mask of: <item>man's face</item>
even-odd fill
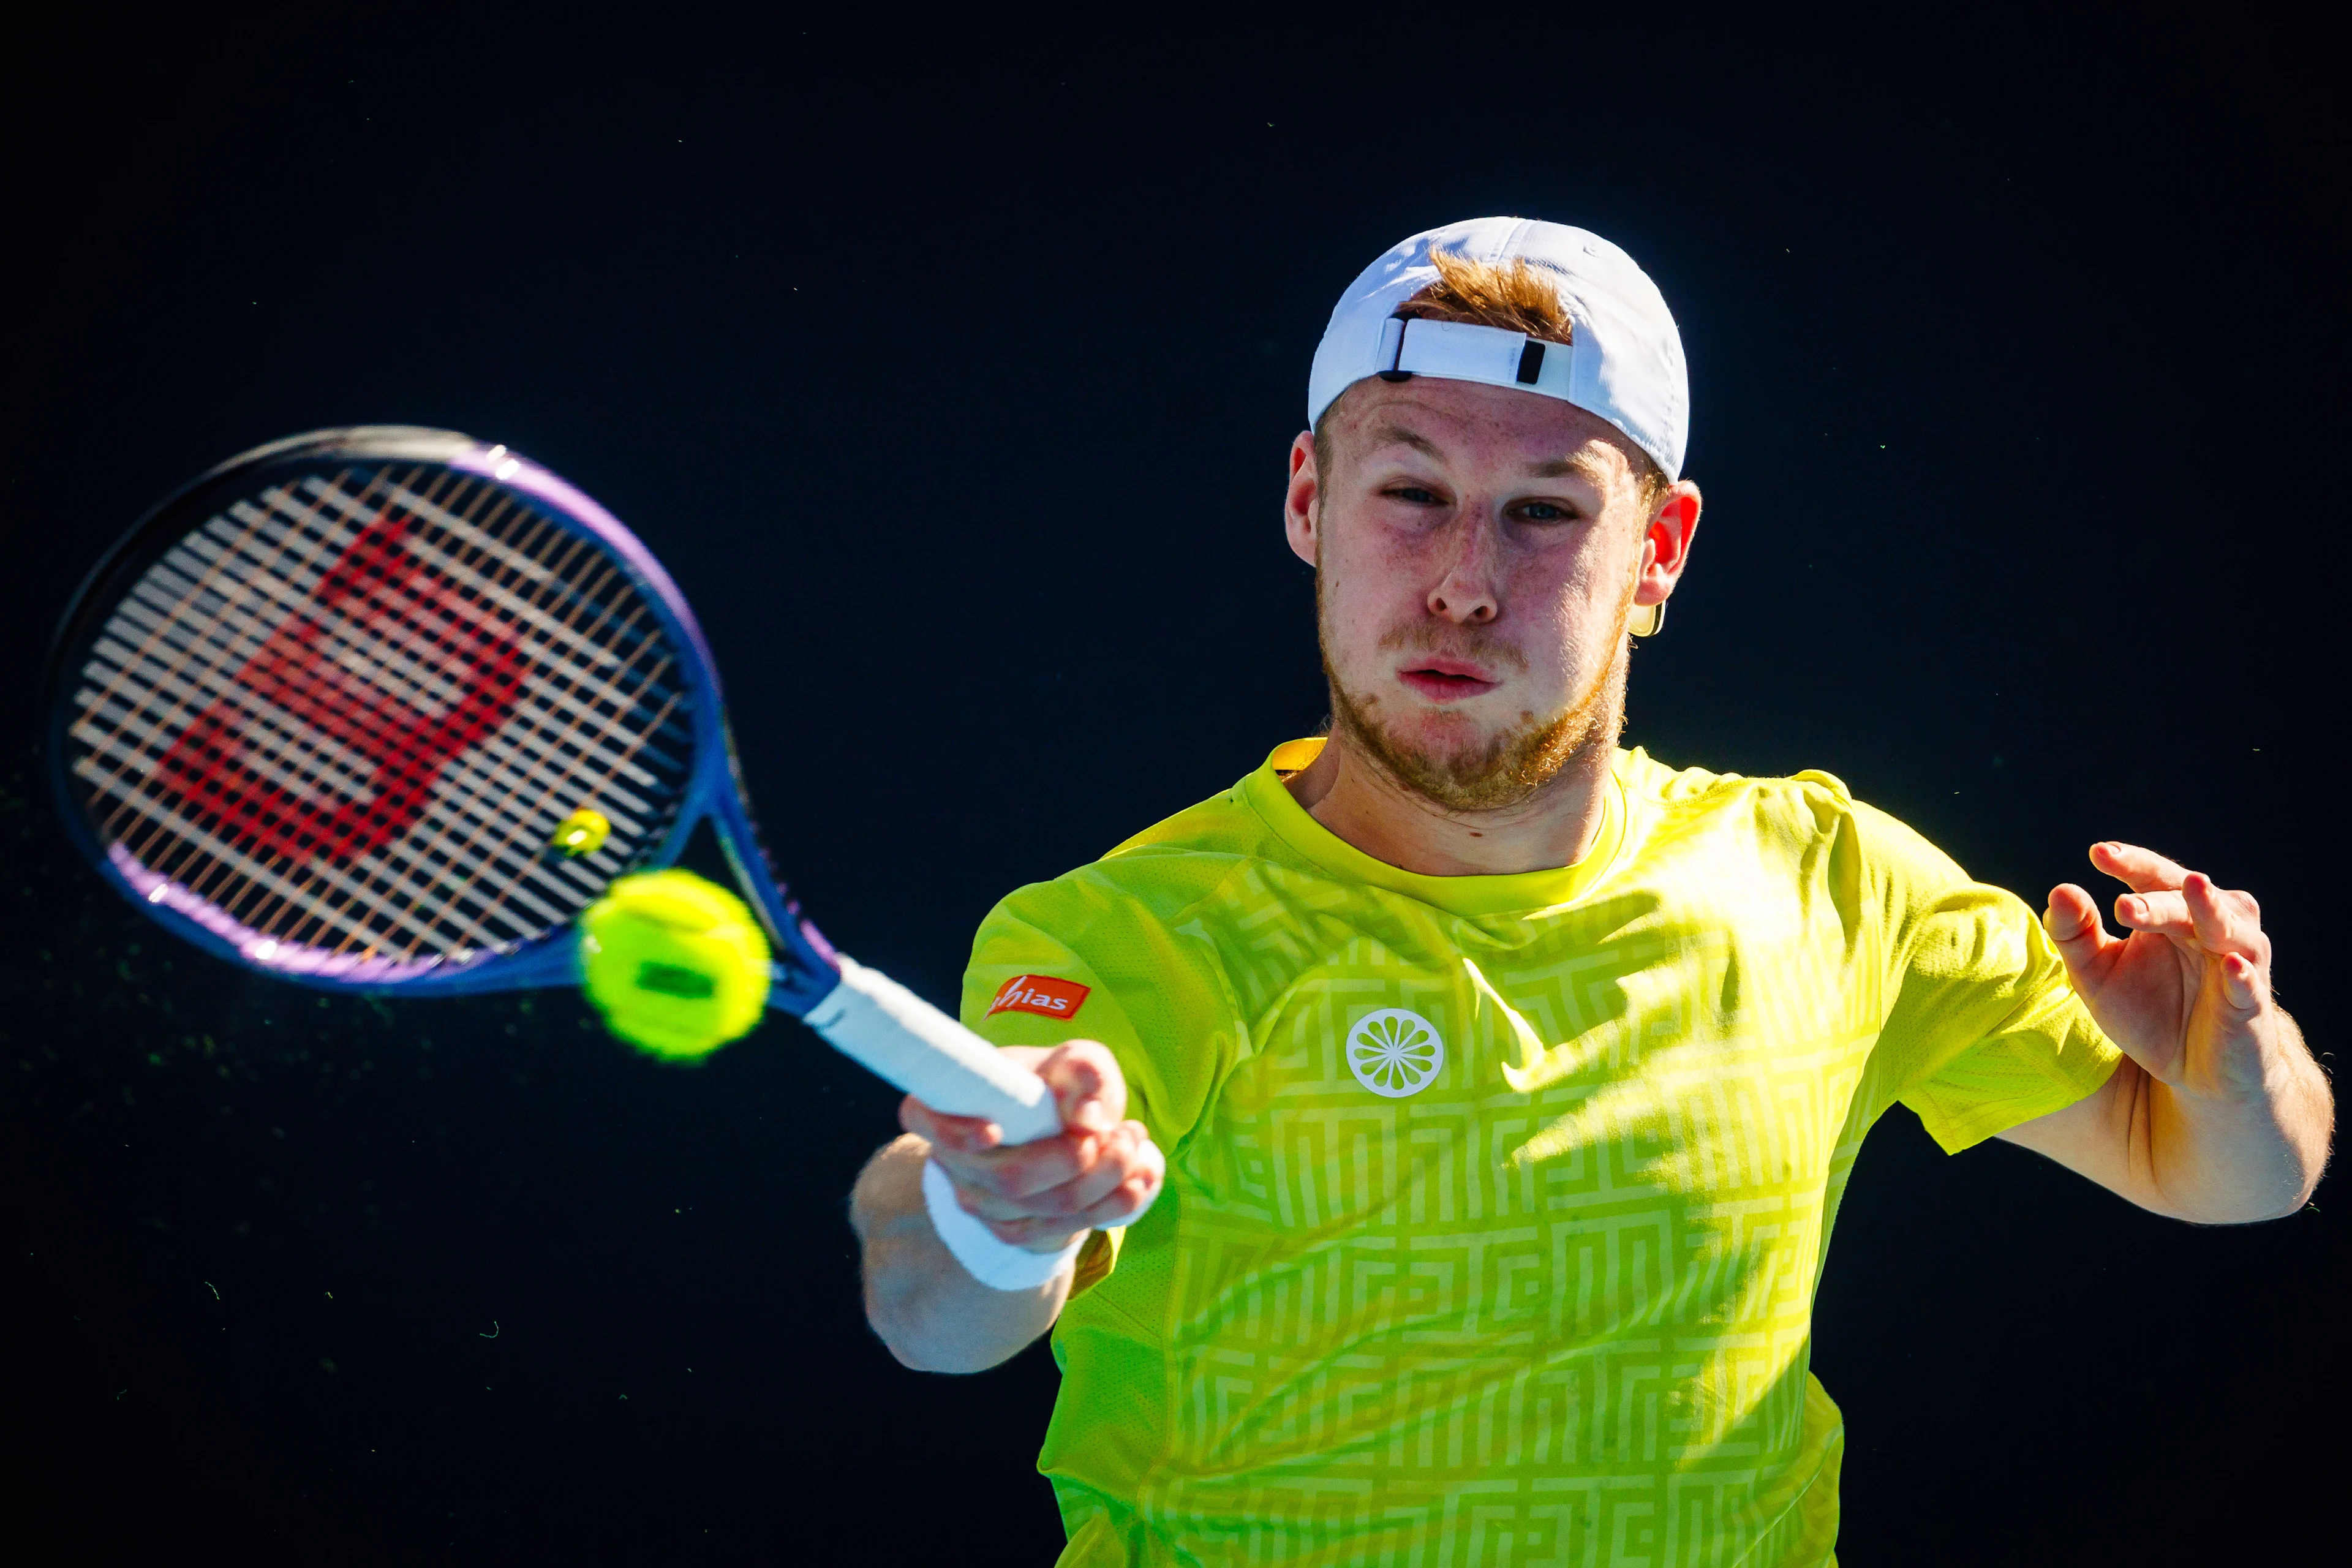
[[[1555,399],[1474,384],[1418,377],[1402,383],[1360,381],[1334,406],[1325,426],[1331,472],[1320,473],[1307,436],[1294,445],[1287,526],[1294,550],[1317,566],[1319,627],[1337,722],[1397,781],[1443,806],[1467,811],[1506,807],[1530,797],[1588,743],[1613,744],[1621,716],[1627,619],[1642,573],[1646,604],[1671,590],[1699,509],[1696,489],[1681,483],[1650,507],[1622,437],[1598,417]]]

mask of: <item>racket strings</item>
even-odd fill
[[[148,664],[158,643],[177,647],[179,656],[160,670],[144,669],[149,691],[167,691],[171,699],[160,719],[131,731],[138,741],[173,733],[240,692],[231,676],[248,663],[299,601],[285,592],[284,577],[299,580],[289,559],[299,532],[282,533],[266,555],[253,547],[263,519],[252,515],[242,531],[232,531],[217,517],[204,531],[215,536],[216,548],[206,552],[200,534],[190,538],[150,572],[132,594],[160,609],[138,650],[143,658],[119,664],[101,695],[117,698],[141,665]],[[171,832],[177,816],[142,792],[118,790],[116,810],[100,826],[102,836],[121,833],[125,812],[137,812],[148,830],[128,845],[134,858],[181,860],[158,836]],[[308,735],[295,735],[298,765],[318,781],[325,753]],[[159,760],[150,746],[115,749],[116,760],[142,775]],[[297,783],[284,775],[288,747],[262,748],[281,784]],[[173,594],[173,565],[198,564],[194,580]],[[224,579],[234,584],[217,605],[205,602]],[[307,531],[313,519],[298,518],[298,531]],[[215,879],[205,874],[196,879],[200,889]],[[113,783],[123,784],[123,769],[118,766]],[[199,842],[219,847],[208,833]],[[264,885],[277,885],[275,875],[263,879]],[[110,626],[126,618],[119,611]]]
[[[414,773],[352,708],[363,706],[328,688],[331,660],[317,657],[341,602],[362,589],[368,567],[391,567],[386,539],[326,533],[323,543],[341,548],[330,564],[305,558],[299,572],[288,571],[287,550],[297,536],[270,528],[268,511],[253,522],[281,545],[276,573],[255,574],[249,578],[286,611],[262,645],[226,675],[215,701],[158,763],[166,781],[184,798],[207,791],[226,794],[248,822],[234,844],[247,862],[260,849],[274,871],[298,865],[317,847],[333,862],[350,859],[360,846],[352,830],[366,831],[353,807],[375,795],[387,773],[397,791],[401,772]],[[363,789],[350,789],[348,764],[328,798],[340,800],[340,824],[304,820],[324,773],[319,763],[338,742],[367,776]],[[227,901],[231,916],[268,926],[267,914],[249,908],[255,893],[265,889],[289,904],[289,885],[281,875],[238,889]],[[344,877],[334,877],[320,891],[330,912],[372,890]],[[198,897],[219,898],[225,866],[213,866],[190,880]],[[319,511],[293,509],[300,533],[309,533]],[[302,828],[321,826],[323,841],[301,842]],[[285,499],[271,493],[271,511]]]
[[[451,860],[457,858],[452,852],[452,847],[446,847],[446,844],[442,844],[442,855],[439,858],[445,858],[445,860]],[[547,914],[553,914],[541,907],[541,912],[545,918]],[[458,848],[470,848],[470,847],[458,847]],[[470,508],[468,508],[468,515],[470,515]]]
[[[254,858],[256,835],[248,832],[231,843],[212,833],[201,833],[191,842],[158,846],[157,836],[183,826],[181,813],[153,810],[153,804],[128,795],[124,804],[145,806],[152,831],[131,846],[133,855],[186,880],[198,896],[219,900],[225,873],[245,872],[245,887],[232,889],[226,900],[233,917],[257,918],[249,905],[256,893],[274,893],[281,905],[306,905],[331,916],[349,904],[383,895],[376,879],[354,879],[329,863],[310,878],[291,882],[283,874],[300,858],[288,854],[282,842],[260,862]],[[242,744],[236,758],[239,769],[281,793],[322,782],[323,737],[310,724],[274,722],[281,711],[252,701],[252,684],[236,679],[256,665],[256,642],[277,630],[283,615],[266,626],[255,616],[236,617],[234,603],[222,618],[245,621],[224,651],[234,658],[212,660],[211,680],[200,694],[215,700],[207,713],[223,720],[222,700],[289,744]],[[304,594],[317,591],[325,574],[319,558],[322,547],[343,554],[352,542],[333,531],[315,539],[316,509],[290,508],[293,530],[277,530],[274,551],[237,572],[235,563],[258,532],[268,533],[268,513],[239,506],[247,529],[215,563],[288,614],[301,610]],[[352,789],[348,766],[335,782],[346,798],[366,798],[370,788]],[[213,862],[206,866],[194,852],[214,851]],[[270,735],[239,734],[240,741],[270,740]],[[272,510],[278,510],[285,497],[271,494]],[[411,938],[430,936],[430,931],[411,929]],[[216,533],[224,531],[221,519],[208,525]],[[296,772],[289,778],[286,765],[290,759]]]
[[[565,921],[674,816],[692,749],[675,655],[644,597],[606,553],[488,481],[383,471],[359,486],[314,475],[232,508],[191,536],[214,549],[167,551],[109,622],[87,669],[76,770],[96,785],[93,816],[141,865],[180,883],[262,936],[332,953],[412,959],[509,946]],[[592,801],[614,826],[604,848],[577,863],[544,853],[553,821]]]
[[[395,507],[373,519],[359,513],[360,534],[320,581],[315,595],[323,610],[339,610],[345,600],[359,598],[362,609],[329,632],[336,648],[323,703],[317,689],[261,693],[334,733],[345,675],[356,679],[364,743],[377,766],[364,802],[372,848],[389,842],[415,823],[416,833],[394,866],[422,851],[446,865],[460,862],[467,847],[450,844],[446,829],[423,820],[423,795],[450,761],[506,721],[514,708],[516,650],[502,628],[451,610],[441,572],[416,589],[425,574],[404,486],[389,491]],[[299,942],[317,934],[301,924],[285,928],[276,918],[285,910],[266,907],[232,912]],[[394,919],[414,911],[412,889],[398,882],[380,890],[381,914]],[[452,899],[450,911],[472,941],[489,940],[489,933]],[[331,509],[341,491],[312,481],[312,496]],[[342,910],[331,900],[326,909],[308,911],[310,927]],[[356,846],[331,844],[331,858],[350,859]],[[307,845],[273,845],[287,858],[299,858]],[[347,930],[331,951],[347,952],[355,933]],[[252,666],[239,679],[256,686]],[[348,816],[356,803],[347,801],[337,816]]]
[[[202,658],[202,673],[210,677],[227,660],[242,666],[277,623],[250,605],[283,570],[288,538],[281,538],[270,559],[250,562],[241,573],[234,567],[251,547],[261,521],[257,516],[240,531],[226,531],[216,518],[205,531],[220,534],[216,550],[204,552],[194,535],[170,552],[134,586],[130,599],[148,602],[155,613],[146,618],[150,628],[127,656],[117,655],[110,676],[96,693],[82,693],[84,707],[126,702],[126,688],[142,679],[143,695],[169,688],[173,697],[159,722],[164,730],[176,729],[190,717],[188,705],[207,706],[223,693],[211,685],[199,687],[192,678],[191,662]],[[109,837],[120,830],[124,814],[135,808],[125,799],[99,827]],[[142,672],[140,667],[152,662],[159,644],[177,648],[177,657],[161,669]],[[109,624],[110,630],[126,620],[125,609],[119,609]],[[218,650],[219,658],[201,658],[209,646]],[[183,577],[173,568],[194,569],[193,577]],[[228,592],[217,587],[225,577],[233,584]],[[206,594],[218,594],[219,603],[206,603]]]
[[[571,703],[567,727],[560,731],[541,721],[515,726],[509,742],[525,760],[541,764],[542,788],[538,800],[523,803],[520,816],[509,805],[526,786],[511,767],[496,776],[478,763],[460,774],[460,792],[473,796],[476,832],[450,863],[482,866],[483,837],[498,824],[524,830],[568,809],[555,805],[559,792],[578,789],[590,782],[581,776],[593,766],[604,770],[604,794],[619,796],[643,815],[647,805],[609,783],[614,773],[654,783],[656,776],[635,765],[634,758],[667,721],[676,693],[635,739],[616,752],[607,745],[618,716],[635,710],[649,688],[670,666],[665,648],[637,629],[647,611],[634,594],[610,597],[604,590],[624,581],[602,552],[591,552],[594,574],[573,587],[571,610],[560,623],[535,614],[548,600],[529,605],[541,631],[563,636],[573,657],[566,663],[549,662],[540,690],[541,709],[551,709],[576,686],[594,684],[604,700],[618,704],[604,724],[593,727],[578,722],[584,714],[577,702]],[[632,691],[604,682],[583,682],[583,667],[614,664],[599,637],[663,653]],[[499,879],[487,912],[495,917],[509,899],[524,905],[543,926],[568,919],[572,905],[556,910],[533,897],[519,879]],[[605,879],[567,860],[558,864],[593,898]],[[582,637],[580,616],[598,602],[605,607]],[[523,542],[526,558],[548,526],[541,520]],[[564,545],[567,561],[590,549],[574,536]],[[625,679],[635,674],[634,650],[618,669]],[[453,885],[459,893],[471,894],[478,875]],[[627,617],[614,623],[612,610],[622,602],[631,605]],[[616,824],[634,836],[640,826],[624,817]],[[534,850],[545,842],[543,832],[530,839],[527,849]]]
[[[499,804],[515,794],[519,781],[511,765],[495,778],[479,766],[473,770],[479,783],[470,794],[492,809],[472,811],[476,828],[465,842],[451,845],[446,832],[429,835],[428,847],[439,850],[435,857],[445,868],[472,868],[470,873],[451,877],[445,872],[441,889],[444,905],[461,903],[487,876],[485,868],[499,869],[493,851],[498,846],[485,839],[503,824],[509,834],[521,821]],[[611,663],[611,658],[587,659],[578,657],[595,644],[577,642],[582,611],[604,597],[601,589],[616,575],[600,551],[590,552],[597,569],[593,578],[575,585],[587,592],[573,594],[572,612],[560,623],[535,616],[541,632],[573,633],[576,638],[567,638],[569,663],[551,665],[551,679],[541,687],[544,693],[561,693],[565,687],[577,683],[569,677],[583,663]],[[554,758],[563,777],[555,783],[576,785],[582,782],[578,776],[593,762],[625,773],[642,773],[632,766],[630,754],[636,747],[616,753],[594,744],[582,744],[586,738],[577,724],[543,750],[538,761]],[[567,919],[577,900],[566,899],[564,908],[555,910],[534,897],[510,874],[496,881],[498,889],[482,916],[493,919],[501,912],[499,906],[509,900],[522,903],[541,927]],[[524,566],[548,525],[537,520],[530,532],[521,542],[523,560],[509,559],[509,566]],[[583,883],[587,895],[601,889],[603,877],[592,877],[587,868],[564,865],[562,868]],[[467,543],[476,554],[502,554],[485,535],[475,534]],[[632,612],[620,626],[627,630],[645,618],[645,606],[631,595]],[[544,840],[541,835],[528,833],[524,866],[530,866],[528,855]],[[414,881],[403,890],[410,896],[402,901],[409,906],[421,902]],[[664,713],[637,738],[640,747],[667,716]],[[568,542],[565,553],[574,557],[588,547],[574,539]],[[641,693],[612,691],[606,693],[632,703]],[[610,602],[599,620],[609,631],[613,626]],[[537,731],[545,739],[548,725],[529,726],[525,732]],[[529,608],[536,610],[548,601],[544,593]],[[566,742],[575,754],[567,761],[561,756]],[[467,521],[475,521],[469,512],[459,515]],[[592,638],[598,634],[595,626],[587,629]],[[542,791],[542,806],[552,794]],[[528,741],[519,749],[530,753]],[[657,678],[659,669],[648,673],[649,679]],[[395,489],[395,500],[408,499]]]
[[[239,762],[249,704],[222,702],[198,717],[158,765],[184,795],[223,794],[221,772],[227,767],[263,787],[227,791],[260,841],[289,860],[321,854],[344,862],[380,847],[421,816],[427,790],[446,761],[503,724],[520,694],[519,654],[506,628],[455,612],[403,542],[410,521],[389,509],[353,541],[313,590],[313,608],[284,620],[235,677],[266,713],[298,713],[308,728],[373,764],[372,788],[366,796],[345,796],[330,811],[313,809],[311,796],[290,793]]]

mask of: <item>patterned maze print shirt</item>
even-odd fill
[[[1575,868],[1503,877],[1423,878],[1370,858],[1320,827],[1282,783],[1321,742],[1288,743],[1234,788],[1139,835],[1096,863],[1008,897],[979,931],[963,997],[965,1021],[1001,1046],[1098,1038],[1119,1057],[1139,1116],[1170,1158],[1166,1193],[1138,1226],[1092,1239],[1053,1342],[1065,1378],[1041,1458],[1070,1532],[1063,1565],[1242,1563],[1457,1568],[1816,1564],[1832,1560],[1843,1422],[1809,1369],[1811,1308],[1842,1192],[1867,1128],[1899,1100],[1952,1152],[2078,1100],[2104,1083],[2118,1054],[2090,1021],[2032,912],[1818,772],[1776,781],[1671,770],[1636,751],[1616,756],[1596,846]]]

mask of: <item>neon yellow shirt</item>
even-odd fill
[[[1000,1045],[1098,1038],[1116,1052],[1170,1172],[1161,1199],[1129,1232],[1091,1243],[1053,1342],[1065,1379],[1041,1458],[1071,1537],[1062,1564],[1730,1564],[1764,1568],[1832,1561],[1843,1421],[1808,1370],[1811,1310],[1830,1227],[1863,1134],[1897,1100],[1950,1152],[2078,1100],[2104,1083],[2118,1055],[2090,1021],[2032,912],[1818,772],[1778,781],[1670,770],[1638,751],[1617,755],[1595,847],[1574,868],[1503,877],[1423,878],[1371,859],[1319,826],[1280,782],[1318,742],[1291,742],[1234,788],[1145,832],[1092,865],[1012,894],[981,928],[964,992],[965,1020]]]

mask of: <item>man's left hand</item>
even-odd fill
[[[2126,1056],[2099,1089],[2073,1104],[2011,1127],[2000,1136],[2049,1156],[2149,1210],[2200,1223],[2242,1223],[2291,1215],[2307,1200],[2326,1164],[2332,1121],[2332,1096],[2296,1026],[2272,996],[2270,946],[2254,900],[2142,847],[2104,842],[2092,849],[2093,863],[2133,889],[2116,902],[2124,938],[2108,934],[2088,893],[2071,883],[2053,889],[2043,921],[2095,1021]]]
[[[2109,842],[2093,847],[2092,863],[2132,889],[2116,902],[2115,917],[2129,934],[2118,939],[2105,931],[2090,893],[2071,882],[2053,889],[2042,922],[2065,960],[2074,983],[2101,1028],[2155,1080],[2200,1100],[2242,1100],[2261,1095],[2284,1067],[2281,1016],[2271,996],[2271,942],[2261,928],[2259,908],[2250,893],[2220,888],[2209,878],[2143,847]]]

